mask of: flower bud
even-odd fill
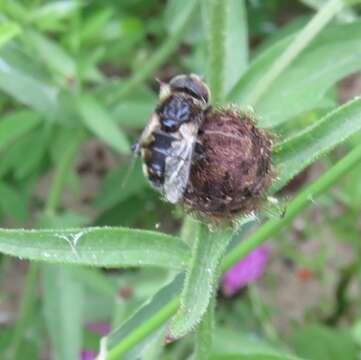
[[[224,109],[210,109],[206,114],[198,135],[196,148],[193,159],[189,181],[184,196],[184,201],[192,211],[218,219],[231,218],[252,212],[258,208],[262,196],[272,183],[272,169],[271,158],[272,142],[271,137],[265,130],[257,128],[255,121],[250,114],[234,108],[226,108]]]

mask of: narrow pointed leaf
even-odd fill
[[[123,154],[125,153],[129,153],[130,149],[128,141],[126,137],[119,127],[116,124],[103,106],[99,103],[98,103],[94,97],[86,96],[79,101],[79,110],[83,121],[87,128],[113,148]]]
[[[36,113],[29,111],[24,110],[20,111],[13,112],[8,115],[2,117],[0,121],[0,150],[6,149],[10,144],[37,126],[40,122],[40,117]]]
[[[51,342],[53,352],[56,360],[71,359],[78,359],[81,350],[83,327],[83,291],[82,284],[73,276],[71,267],[44,264],[42,267],[44,300],[44,310],[46,323]]]
[[[123,228],[82,228],[84,229],[51,230],[14,230],[0,229],[0,252],[10,255],[31,260],[40,260],[48,262],[82,264],[105,267],[150,266],[156,266],[182,269],[187,262],[189,255],[188,247],[180,239],[155,232]]]
[[[317,122],[289,140],[276,146],[274,151],[273,160],[276,165],[278,175],[278,179],[272,188],[275,190],[283,186],[297,174],[317,159],[331,150],[336,146],[344,141],[352,135],[361,130],[361,97],[342,106],[328,114]]]
[[[256,107],[257,113],[261,116],[260,125],[264,127],[273,127],[281,124],[291,118],[317,107],[329,88],[338,81],[348,75],[361,69],[361,63],[359,59],[361,55],[361,22],[357,21],[353,23],[335,26],[331,26],[317,37],[301,55],[274,81],[272,85],[260,99]],[[251,64],[229,96],[229,100],[245,106],[247,102],[247,96],[262,78],[264,74],[294,39],[294,34],[279,41],[259,55]]]
[[[38,76],[39,69],[37,68],[32,69],[32,64],[26,64],[26,58],[22,59],[22,55],[21,52],[10,49],[5,50],[7,46],[0,52],[0,90],[12,97],[21,103],[28,106],[37,111],[44,113],[49,117],[54,116],[58,109],[58,103],[59,89],[51,85],[47,82],[40,80]]]
[[[246,8],[243,0],[230,0],[217,3],[213,1],[203,0],[203,12],[205,15],[205,29],[208,37],[209,45],[209,79],[211,88],[215,89],[219,88],[221,83],[222,89],[215,92],[221,91],[222,97],[229,92],[237,82],[247,67],[248,59],[248,37]],[[217,27],[210,23],[216,22]]]
[[[67,54],[65,50],[56,43],[52,41],[40,33],[33,31],[27,31],[27,39],[36,52],[38,56],[51,70],[55,71],[63,76],[67,78],[73,78],[76,73],[76,64],[74,60]]]
[[[225,49],[226,53],[225,60],[225,80],[224,89],[226,94],[230,91],[240,78],[247,66],[248,60],[248,40],[247,17],[245,4],[244,0],[228,0],[229,4],[226,10],[226,22]]]
[[[21,28],[15,23],[13,22],[3,22],[5,23],[0,24],[0,48],[4,45],[10,40],[22,32]]]

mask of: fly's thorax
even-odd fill
[[[166,98],[160,103],[156,109],[156,113],[159,117],[160,125],[162,130],[168,132],[175,132],[179,130],[180,126],[186,123],[191,122],[198,122],[202,115],[203,110],[201,102],[193,97],[187,94],[183,93],[173,93]]]

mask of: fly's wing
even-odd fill
[[[196,137],[197,128],[192,124],[183,124],[180,129],[181,139],[172,143],[172,148],[171,153],[167,156],[165,166],[165,176],[163,188],[164,196],[169,203],[177,203],[182,197],[187,185],[191,168],[192,158]]]
[[[144,129],[143,130],[138,140],[132,147],[133,152],[137,155],[139,155],[142,147],[144,147],[151,138],[152,133],[157,130],[160,126],[158,115],[155,113],[153,113]]]

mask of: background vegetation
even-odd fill
[[[0,1],[0,253],[0,351],[2,359],[93,359],[99,351],[98,359],[296,359],[360,359],[361,349],[361,249],[360,234],[361,186],[361,101],[357,96],[361,91],[361,21],[357,1],[335,0],[270,1],[214,0],[132,0],[93,2],[80,1],[6,0]],[[137,162],[129,180],[124,182],[131,159],[130,144],[135,141],[157,102],[157,78],[168,80],[172,75],[191,72],[204,75],[211,88],[215,106],[233,103],[245,109],[255,108],[261,127],[269,128],[277,135],[273,159],[279,173],[271,191],[287,206],[285,217],[270,215],[276,210],[268,207],[256,217],[240,218],[234,229],[210,229],[159,200],[159,195],[149,188]],[[271,237],[268,247],[268,266],[262,279],[228,295],[216,289],[224,273]]]

